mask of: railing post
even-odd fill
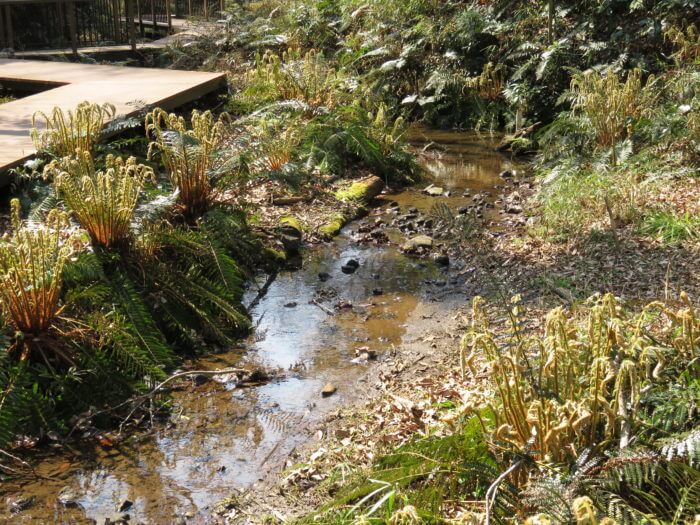
[[[172,26],[171,7],[170,0],[165,0],[166,14],[167,23],[168,27],[168,34],[172,33]]]
[[[157,23],[156,11],[155,6],[155,0],[150,0],[151,15],[152,17],[151,22],[152,20],[153,34],[153,38],[156,38],[158,28]]]
[[[142,1],[140,0],[135,0],[136,2],[137,9],[138,15],[138,24],[141,37],[144,38],[145,36],[145,27],[143,21],[143,16]]]
[[[134,0],[124,0],[125,4],[125,16],[127,23],[128,38],[133,52],[137,51],[136,50],[136,31],[135,24],[134,3],[133,5]]]
[[[68,1],[66,5],[67,14],[70,37],[71,43],[71,47],[73,55],[77,55],[78,41],[76,13],[76,9],[74,1]]]
[[[8,49],[14,50],[14,36],[12,20],[11,6],[6,4],[5,8],[6,22],[6,36],[8,44]]]
[[[119,12],[119,0],[112,0],[113,25],[114,36],[115,44],[122,44],[122,39],[120,31]]]
[[[10,46],[7,41],[5,31],[6,24],[5,19],[5,10],[0,8],[0,48],[9,48]]]

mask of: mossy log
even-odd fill
[[[333,214],[329,221],[319,228],[318,232],[320,236],[326,239],[330,239],[339,234],[343,226],[362,215],[366,212],[365,206],[381,193],[385,186],[384,181],[380,178],[376,176],[370,176],[352,183],[348,188],[340,190],[335,193],[335,197],[339,200],[343,202],[354,204],[356,206],[351,210]]]
[[[326,239],[329,239],[339,234],[340,231],[344,225],[352,219],[349,214],[338,213],[333,215],[327,223],[320,227],[318,231],[321,236]]]
[[[532,135],[542,124],[538,122],[528,127],[524,128],[513,134],[505,136],[496,148],[497,151],[502,152],[510,152],[514,154],[520,154],[524,153],[522,146],[526,141],[532,144]]]
[[[337,191],[335,197],[339,200],[345,202],[358,202],[363,204],[367,204],[381,193],[385,186],[384,181],[380,178],[376,176],[370,176],[353,183],[347,188]]]

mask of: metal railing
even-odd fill
[[[178,17],[195,17],[208,19],[217,18],[219,17],[221,12],[224,11],[224,0],[175,0],[175,15]]]
[[[128,43],[135,48],[137,30],[144,37],[170,33],[173,29],[173,19],[191,17],[195,18],[216,19],[224,9],[224,0],[0,0],[0,49],[11,49],[15,51],[70,48],[75,52],[80,48],[123,44]]]
[[[20,51],[25,50],[73,48],[122,44],[129,41],[128,25],[124,22],[128,0],[90,0],[82,1],[60,0],[49,2],[35,2],[17,1],[4,3],[0,0],[0,48]]]
[[[172,28],[170,4],[170,0],[136,0],[137,18],[135,21],[139,26],[142,37],[145,36],[146,28],[150,28],[155,33],[164,30],[170,31]]]

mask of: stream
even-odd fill
[[[213,506],[236,489],[242,490],[283,468],[288,457],[296,448],[312,439],[315,427],[340,407],[360,400],[368,394],[362,378],[374,362],[353,363],[357,352],[375,351],[381,361],[410,334],[412,322],[429,303],[463,303],[468,300],[463,284],[464,266],[455,260],[446,268],[430,260],[404,256],[398,248],[407,235],[391,225],[397,214],[416,207],[418,214],[427,214],[438,200],[455,210],[470,204],[475,193],[486,193],[492,203],[504,182],[498,173],[520,167],[493,150],[499,137],[466,133],[415,130],[410,139],[420,152],[427,144],[436,153],[422,160],[433,180],[378,199],[380,205],[367,217],[346,227],[334,243],[304,249],[302,269],[281,273],[251,313],[256,330],[236,349],[198,359],[191,366],[196,369],[216,369],[241,366],[280,370],[280,378],[264,385],[241,388],[222,380],[210,380],[173,393],[173,407],[168,422],[111,447],[95,441],[40,451],[34,460],[37,473],[48,479],[13,479],[0,486],[0,523],[103,523],[125,505],[133,523],[161,524],[182,523],[209,523]],[[392,243],[360,244],[355,239],[358,229],[381,220]],[[8,504],[20,498],[33,498],[30,507],[12,515]],[[429,196],[420,191],[430,182],[443,188],[450,196]],[[344,274],[340,268],[352,258],[361,264],[354,274]],[[329,381],[338,389],[334,395],[322,398],[321,391]],[[495,210],[485,210],[486,220],[498,222]],[[245,305],[256,295],[257,287],[253,284]],[[318,278],[323,271],[331,276],[325,282]],[[58,502],[70,500],[71,507]]]

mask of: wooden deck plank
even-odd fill
[[[134,115],[145,104],[171,109],[194,100],[225,85],[226,74],[154,69],[9,59],[0,59],[0,84],[14,85],[27,84],[47,84],[48,90],[20,99],[0,105],[0,173],[29,159],[36,153],[30,137],[32,115],[38,111],[49,112],[56,106],[71,110],[83,100],[101,104],[107,102],[115,105],[118,117]]]

